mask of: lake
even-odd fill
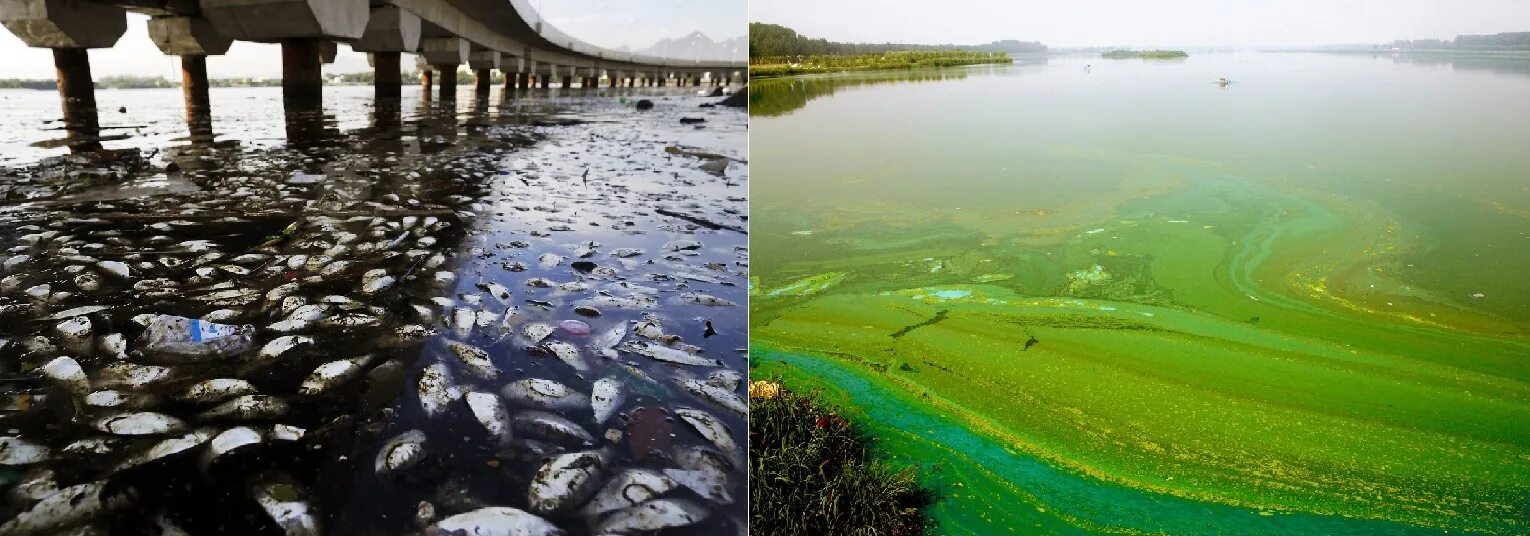
[[[754,80],[751,89],[754,168],[751,333],[756,378],[778,374],[858,411],[894,461],[925,466],[928,482],[946,497],[933,511],[941,534],[1013,533],[1340,534],[1523,533],[1530,515],[1530,299],[1530,203],[1530,60],[1301,53],[1192,53],[1188,60],[1109,60],[1083,55],[1020,57],[1011,65]]]
[[[524,91],[475,99],[465,87],[455,102],[422,99],[418,87],[405,89],[402,110],[373,106],[371,87],[327,87],[324,113],[284,114],[279,88],[212,89],[213,138],[188,136],[178,89],[101,91],[103,150],[73,154],[50,124],[59,115],[55,92],[0,92],[0,260],[0,483],[10,497],[0,509],[0,533],[61,533],[70,528],[114,533],[393,534],[418,532],[445,518],[494,506],[529,511],[576,536],[635,516],[634,503],[655,497],[691,518],[676,534],[734,533],[746,530],[743,384],[746,338],[747,115],[687,88]],[[652,99],[652,111],[635,110],[637,99]]]

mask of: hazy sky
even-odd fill
[[[626,47],[640,50],[665,37],[679,37],[698,30],[717,40],[745,35],[747,7],[743,0],[530,0],[550,23],[567,33],[590,43],[611,48]],[[91,50],[92,70],[96,76],[127,75],[159,75],[176,80],[180,75],[177,59],[162,54],[148,39],[145,16],[129,14],[128,30],[114,48]],[[277,45],[236,42],[226,55],[208,59],[209,77],[281,76],[280,51]],[[0,78],[51,78],[55,76],[51,51],[27,47],[10,32],[0,28]],[[367,69],[365,57],[341,45],[336,63],[325,68],[331,72],[352,72]]]
[[[1459,34],[1530,31],[1530,0],[984,0],[896,1],[888,0],[752,0],[750,20],[785,25],[807,35],[841,41],[975,44],[1003,39],[1041,41],[1051,46],[1168,45],[1287,45],[1381,43],[1396,39],[1451,38]]]

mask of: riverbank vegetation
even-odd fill
[[[1114,50],[1103,53],[1101,57],[1105,59],[1181,59],[1188,58],[1188,53],[1177,50],[1155,50],[1143,51],[1121,50]]]
[[[933,492],[919,486],[914,469],[897,470],[872,460],[871,440],[861,429],[815,399],[788,390],[777,380],[761,380],[750,384],[751,530],[763,534],[850,534],[886,536],[912,536],[926,533],[926,509],[934,502]]]
[[[902,51],[848,56],[840,55],[782,56],[751,58],[750,77],[755,78],[836,72],[907,69],[985,64],[1011,64],[1013,60],[1007,53],[997,52],[948,51]]]

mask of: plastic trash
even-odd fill
[[[255,327],[251,325],[239,325],[220,324],[196,319],[170,315],[155,315],[147,322],[147,327],[139,341],[141,350],[151,359],[187,360],[227,358],[253,350]]]

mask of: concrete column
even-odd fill
[[[401,69],[401,52],[384,51],[371,53],[371,57],[374,68],[374,98],[378,105],[385,104],[397,105],[401,99],[402,76]]]
[[[429,99],[432,93],[433,77],[433,72],[429,68],[421,70],[421,79],[422,91],[425,99]]]
[[[691,75],[691,82],[693,87],[700,87],[702,84],[701,76],[697,75]]]
[[[455,101],[457,90],[457,77],[458,65],[442,65],[437,67],[440,73],[439,90],[439,98],[443,101]]]
[[[81,143],[72,144],[72,151],[79,152],[100,149],[98,115],[87,49],[81,48],[54,48],[53,52],[57,74],[57,84],[63,106],[65,124],[70,138],[82,139]]]
[[[184,55],[180,57],[182,69],[183,89],[187,122],[194,141],[200,138],[210,138],[212,134],[210,108],[209,87],[205,55]]]
[[[475,97],[480,99],[488,97],[491,87],[491,77],[492,71],[489,69],[475,69]]]
[[[318,110],[322,104],[322,60],[321,56],[324,40],[319,38],[296,38],[282,41],[283,77],[283,93],[284,103],[290,108],[295,108]]]

